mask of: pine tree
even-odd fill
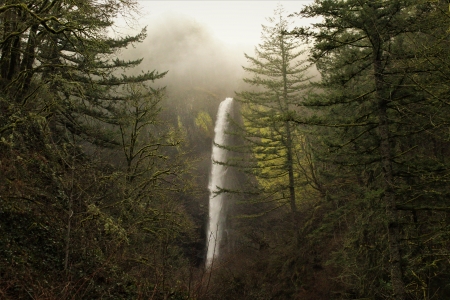
[[[121,60],[115,56],[117,51],[145,39],[145,29],[136,35],[112,38],[107,35],[107,30],[113,23],[113,18],[124,10],[134,9],[135,4],[131,1],[103,2],[89,3],[82,1],[67,3],[63,1],[10,1],[0,7],[2,33],[1,38],[2,55],[0,61],[1,86],[2,92],[14,106],[4,107],[4,118],[15,114],[19,109],[25,113],[34,110],[43,111],[42,115],[49,121],[53,131],[64,129],[88,141],[98,143],[111,143],[106,132],[102,131],[99,123],[115,123],[112,113],[117,102],[125,101],[121,87],[129,83],[152,81],[165,76],[155,71],[147,72],[137,76],[119,75],[118,71],[131,68],[140,63],[142,59],[127,61]]]
[[[245,55],[249,63],[244,69],[249,76],[243,80],[253,88],[236,94],[236,99],[241,105],[242,122],[243,126],[241,133],[246,142],[245,147],[249,152],[252,158],[234,162],[257,179],[257,186],[251,190],[254,195],[259,195],[264,201],[275,202],[277,208],[288,204],[295,223],[298,202],[297,197],[301,176],[299,169],[298,153],[304,140],[302,132],[293,122],[287,121],[287,116],[297,111],[306,90],[310,77],[306,74],[309,66],[304,59],[305,52],[293,37],[284,34],[288,29],[289,24],[282,8],[278,7],[275,11],[275,16],[268,19],[270,26],[262,26],[262,42],[255,49],[255,57]]]
[[[128,61],[118,58],[118,52],[145,39],[145,29],[135,35],[112,38],[108,32],[118,14],[134,9],[135,1],[46,1],[11,1],[0,3],[0,255],[5,258],[0,264],[0,293],[4,299],[31,298],[132,298],[173,293],[173,271],[186,264],[179,245],[181,236],[189,231],[190,226],[180,202],[180,187],[186,164],[177,131],[157,127],[163,91],[149,85],[166,74],[151,70],[136,76],[124,75],[132,68],[140,63],[141,59]],[[124,156],[113,146],[122,146]]]
[[[305,105],[317,109],[316,117],[298,122],[318,125],[315,157],[327,165],[332,174],[322,171],[322,180],[327,182],[328,193],[347,207],[340,212],[351,213],[355,225],[350,227],[348,239],[358,246],[352,254],[342,252],[353,264],[362,266],[360,277],[367,277],[364,281],[352,286],[357,296],[383,297],[388,292],[393,299],[406,299],[408,293],[412,294],[418,291],[407,287],[423,285],[423,270],[416,264],[416,260],[425,258],[422,247],[444,247],[439,241],[439,225],[427,227],[426,232],[431,232],[437,244],[433,246],[431,241],[425,242],[419,238],[421,230],[409,225],[411,221],[418,226],[417,215],[425,203],[431,204],[427,207],[442,219],[447,215],[438,213],[440,205],[446,203],[441,196],[449,192],[444,182],[448,175],[448,161],[445,157],[430,153],[430,143],[435,145],[435,152],[445,151],[448,140],[442,130],[449,130],[444,116],[448,114],[448,108],[444,104],[446,96],[440,93],[448,86],[445,79],[448,69],[435,63],[438,59],[447,60],[432,50],[443,49],[449,35],[443,31],[448,21],[443,18],[442,3],[432,3],[428,1],[336,1],[322,0],[308,6],[299,15],[303,17],[322,17],[323,21],[308,29],[297,29],[296,34],[313,39],[312,57],[323,77],[318,87],[321,93],[311,97]],[[389,265],[389,284],[381,284],[386,276],[381,265]],[[441,85],[435,96],[426,87],[425,81],[431,85]],[[439,266],[441,275],[435,278],[437,283],[448,275],[445,267]],[[389,248],[389,257],[384,257],[382,244]],[[420,219],[430,225],[428,216],[420,213]],[[381,234],[376,224],[386,229]],[[441,15],[441,24],[436,22],[437,15]],[[434,281],[427,277],[428,284]],[[421,246],[410,246],[418,242]]]

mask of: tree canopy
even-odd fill
[[[304,133],[291,121],[287,120],[287,116],[299,111],[299,107],[306,94],[310,77],[307,73],[309,65],[306,61],[306,51],[293,36],[283,34],[289,29],[289,23],[282,7],[278,7],[273,17],[268,19],[269,25],[262,25],[262,42],[255,49],[255,57],[245,54],[250,65],[243,67],[248,75],[244,80],[250,87],[246,90],[236,93],[236,99],[241,105],[242,125],[239,134],[245,142],[239,151],[246,151],[250,158],[241,158],[236,161],[231,162],[257,178],[257,185],[253,189],[255,194],[261,194],[261,199],[278,203],[276,206],[288,205],[295,216],[298,204],[296,199],[302,175],[299,166],[300,162],[294,154],[299,151],[304,138]]]
[[[142,59],[126,49],[145,40],[146,27],[130,35],[114,35],[111,30],[118,15],[128,17],[139,8],[134,0],[5,0],[0,5],[0,299],[431,299],[450,299],[449,233],[450,115],[450,22],[448,0],[316,0],[288,16],[280,5],[262,28],[262,38],[253,55],[246,54],[245,74],[228,117],[227,145],[216,145],[229,152],[228,161],[211,162],[215,111],[228,86],[219,87],[232,71],[215,83],[220,45],[202,45],[209,38],[199,26],[178,24],[173,33],[168,29],[145,44],[160,50],[149,61],[160,67],[165,56],[175,55],[173,69],[186,57],[188,67],[178,73],[179,89],[164,70],[143,70]],[[224,248],[211,268],[205,268],[208,213],[208,174],[211,163],[220,163],[231,180],[217,192],[229,194],[223,232]],[[310,26],[292,28],[293,20],[314,18]],[[196,66],[199,78],[186,78]],[[206,52],[214,52],[214,58],[203,57]],[[166,35],[175,41],[163,44]],[[204,58],[198,65],[193,57]]]

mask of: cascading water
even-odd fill
[[[225,221],[224,200],[224,194],[222,193],[217,194],[218,187],[226,188],[227,166],[215,162],[226,162],[228,153],[228,150],[220,148],[215,145],[225,145],[226,140],[225,135],[228,125],[227,116],[230,114],[233,98],[227,98],[221,102],[218,110],[215,128],[215,133],[214,142],[212,150],[212,165],[209,183],[210,198],[209,199],[209,221],[207,235],[208,240],[207,245],[207,255],[206,266],[210,267],[219,253],[219,248],[224,230]]]

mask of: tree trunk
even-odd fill
[[[293,153],[292,145],[293,143],[292,139],[292,135],[289,121],[285,122],[286,134],[286,140],[287,162],[288,166],[289,188],[289,198],[290,204],[292,217],[293,229],[295,233],[295,241],[298,242],[299,238],[298,234],[297,213],[296,201],[294,172]],[[288,86],[287,67],[289,63],[288,54],[285,48],[283,36],[284,35],[280,34],[280,45],[283,63],[282,61],[283,90],[283,101],[284,107],[282,108],[285,112],[289,112],[288,93]]]
[[[2,19],[3,27],[3,37],[4,41],[1,46],[2,50],[0,61],[0,74],[3,79],[6,79],[8,75],[10,64],[11,57],[12,39],[6,37],[12,32],[13,28],[13,23],[12,19],[14,14],[10,9],[4,13],[3,21]]]
[[[396,199],[393,187],[394,176],[393,175],[390,139],[389,121],[387,113],[388,98],[384,92],[384,85],[382,75],[381,50],[381,39],[377,36],[371,41],[374,41],[374,73],[376,89],[376,101],[378,105],[380,148],[381,163],[383,178],[384,198],[384,202],[388,224],[388,241],[390,257],[390,264],[391,282],[393,290],[393,299],[398,300],[404,300],[406,297],[406,290],[402,275],[400,247],[399,242],[400,238],[400,234],[398,218],[398,214],[396,208]]]
[[[34,24],[36,25],[31,26],[25,52],[23,56],[22,63],[20,69],[21,72],[24,72],[24,76],[23,83],[21,89],[21,93],[19,99],[24,98],[30,86],[31,81],[33,74],[33,64],[35,60],[35,50],[37,42],[36,40],[36,36],[39,24]]]

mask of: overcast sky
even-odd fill
[[[139,19],[139,24],[151,26],[153,18],[159,18],[167,14],[179,14],[191,17],[208,30],[213,37],[228,45],[243,46],[255,46],[260,42],[261,30],[261,24],[267,24],[266,18],[271,17],[278,3],[282,4],[286,12],[290,13],[299,11],[303,5],[308,4],[313,2],[313,0],[299,1],[156,1],[149,0],[145,1],[139,1],[142,7],[142,15]],[[300,18],[295,18],[297,22],[301,22]]]
[[[261,25],[270,25],[266,19],[273,16],[279,2],[283,7],[286,15],[300,11],[304,5],[313,3],[313,0],[301,1],[165,1],[141,0],[139,15],[132,19],[118,19],[117,27],[112,30],[117,34],[136,33],[138,29],[147,26],[147,38],[141,43],[129,48],[120,54],[123,59],[143,58],[144,62],[133,71],[147,70],[170,71],[158,84],[166,85],[169,90],[181,87],[191,88],[196,87],[204,88],[221,96],[233,97],[235,91],[242,88],[244,74],[242,66],[248,63],[243,53],[253,56],[255,47],[261,43]],[[299,17],[290,18],[294,25],[308,25],[309,20],[302,21]]]

